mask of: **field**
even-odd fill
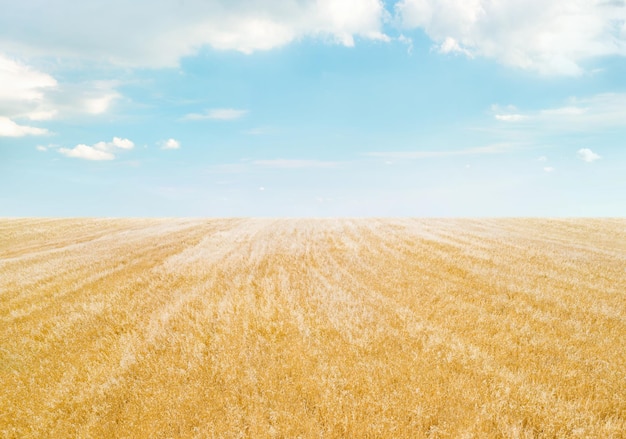
[[[499,219],[495,220],[379,219],[161,219],[4,219],[0,221],[0,437],[161,438],[297,438],[428,438],[539,437],[626,438],[626,219]]]

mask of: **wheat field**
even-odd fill
[[[533,438],[626,438],[626,219],[464,219],[0,219],[0,438],[76,437],[81,438]]]

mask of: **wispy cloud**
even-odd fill
[[[79,102],[87,113],[96,115],[106,113],[110,109],[114,102],[118,100],[123,96],[114,89],[118,84],[114,81],[93,81],[95,82],[84,84],[80,84],[74,87],[76,91],[70,94],[76,96],[73,98]]]
[[[134,143],[128,139],[118,137],[114,137],[111,142],[99,142],[91,146],[83,144],[79,144],[73,148],[59,148],[57,152],[68,157],[96,161],[114,160],[116,158],[116,154],[121,150],[129,150],[134,148]]]
[[[409,55],[412,54],[413,50],[413,42],[412,38],[406,37],[405,35],[401,34],[397,39],[400,43],[405,44],[407,48],[407,52]]]
[[[590,149],[586,148],[582,148],[577,151],[577,156],[582,160],[588,163],[590,163],[600,159],[602,157],[601,156],[595,153]]]
[[[270,168],[290,169],[313,168],[333,168],[338,166],[340,162],[330,161],[298,159],[272,159],[270,160],[256,160],[251,162],[252,165]]]
[[[562,106],[522,112],[513,106],[501,107],[493,104],[491,110],[495,119],[513,127],[537,128],[550,131],[571,132],[601,129],[609,127],[626,127],[626,93],[604,93],[582,98],[573,97],[567,100]]]
[[[221,121],[235,120],[241,118],[247,114],[249,110],[226,108],[220,108],[218,109],[211,109],[207,110],[203,113],[192,113],[188,114],[183,117],[184,120],[223,120]]]
[[[75,117],[82,114],[99,115],[108,112],[115,101],[123,97],[115,88],[120,84],[116,81],[101,81],[97,80],[73,83],[60,82],[49,74],[37,70],[33,67],[0,54],[0,114],[11,119],[24,119],[35,121],[57,119],[67,117]]]
[[[51,134],[47,129],[39,128],[31,126],[24,125],[20,125],[15,122],[7,117],[0,116],[0,137],[21,137],[31,135],[38,136]]]
[[[508,143],[499,143],[490,145],[456,150],[403,151],[377,152],[371,152],[364,154],[373,157],[379,157],[389,159],[417,159],[436,158],[456,156],[476,155],[495,154],[500,154],[512,151],[512,150],[519,149],[520,145]]]

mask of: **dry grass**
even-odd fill
[[[626,220],[24,220],[0,220],[0,436],[6,438],[55,437],[211,438],[266,437],[439,437],[443,438],[626,437]]]

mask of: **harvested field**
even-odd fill
[[[234,219],[214,220],[0,219],[0,438],[77,437],[188,438],[295,437],[520,438],[543,437],[626,438],[626,219],[580,220],[504,219],[491,220],[345,219]]]

